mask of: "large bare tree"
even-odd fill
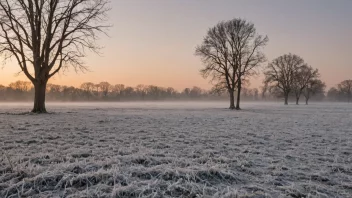
[[[231,20],[220,22],[215,26],[209,29],[201,45],[197,46],[195,54],[201,58],[204,65],[204,68],[200,71],[204,78],[210,77],[214,85],[213,91],[218,92],[228,91],[230,98],[230,109],[240,109],[239,105],[240,99],[240,93],[243,79],[254,73],[254,69],[266,60],[260,49],[268,43],[268,37],[264,37],[257,34],[253,24],[242,19],[235,18]],[[238,94],[236,106],[235,105],[235,98],[234,94],[237,89]]]
[[[268,65],[264,74],[265,74],[265,80],[264,82],[270,86],[279,89],[282,93],[285,99],[285,105],[288,105],[288,100],[289,94],[293,91],[296,78],[298,72],[302,67],[306,66],[306,64],[302,58],[297,55],[293,54],[285,54],[275,59],[270,63]]]
[[[88,49],[96,53],[99,49],[95,42],[98,38],[98,33],[103,33],[108,26],[105,24],[108,7],[108,0],[0,0],[0,53],[6,60],[13,58],[17,61],[21,71],[33,84],[35,89],[34,106],[32,111],[38,113],[46,113],[45,102],[46,86],[49,79],[63,69],[72,66],[76,71],[87,69],[83,63],[82,58],[86,56],[85,50]]]
[[[211,77],[211,81],[215,83],[213,88],[215,92],[222,92],[226,90],[229,94],[230,98],[230,109],[235,109],[235,99],[234,94],[236,86],[237,81],[236,77],[236,73],[237,68],[230,64],[230,60],[232,55],[229,49],[229,45],[226,31],[227,31],[225,22],[219,22],[216,26],[209,29],[201,45],[197,46],[195,54],[201,57],[204,67],[201,71],[201,73],[204,78]]]
[[[240,109],[241,92],[243,85],[243,81],[249,77],[257,73],[255,69],[261,65],[262,63],[266,62],[266,58],[264,54],[261,50],[266,46],[269,40],[267,36],[258,35],[256,29],[253,24],[244,20],[240,19],[235,19],[228,22],[228,35],[230,46],[230,50],[233,55],[230,61],[237,69],[236,73],[237,77],[237,92],[236,109]]]
[[[303,66],[299,68],[295,74],[295,79],[293,83],[293,90],[295,95],[296,101],[296,106],[297,104],[298,106],[300,97],[304,89],[307,88],[309,82],[313,80],[318,78],[320,74],[319,73],[318,69],[314,69],[310,66],[306,65],[303,65]]]

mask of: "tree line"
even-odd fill
[[[134,87],[118,84],[113,85],[107,82],[94,83],[90,82],[85,82],[78,87],[53,84],[48,84],[46,92],[49,101],[132,101],[145,101],[176,100],[226,100],[229,96],[226,92],[220,94],[212,89],[206,90],[196,86],[189,88],[185,88],[180,91],[170,87],[163,87],[152,85],[138,85]],[[335,87],[330,88],[329,91],[325,92],[325,84],[320,81],[315,81],[314,78],[302,92],[306,102],[310,99],[317,101],[352,102],[351,98],[352,86],[352,80],[346,80],[340,83]],[[0,84],[0,101],[28,101],[32,100],[34,93],[34,88],[31,82],[27,81],[17,81],[5,86]],[[266,84],[258,88],[249,88],[248,82],[245,82],[241,92],[241,98],[246,101],[280,101],[284,99],[284,95],[274,86],[270,86]],[[288,96],[289,100],[296,101],[296,91],[292,91]]]
[[[135,87],[127,86],[120,84],[113,85],[107,82],[101,82],[96,84],[91,82],[85,82],[78,87],[57,85],[49,83],[46,88],[47,98],[50,101],[141,101],[146,100],[150,101],[157,100],[225,100],[228,96],[225,94],[220,94],[212,92],[212,90],[206,90],[196,86],[179,91],[171,87],[163,87],[151,85],[139,85]],[[35,91],[31,82],[27,81],[18,81],[11,83],[7,86],[0,85],[0,101],[27,101],[32,99]],[[244,99],[253,101],[261,99],[261,94],[257,88],[251,89],[244,86],[242,94]],[[266,94],[265,99],[275,98]]]

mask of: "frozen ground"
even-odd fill
[[[228,103],[123,103],[117,104],[105,103],[103,104],[49,104],[48,109],[55,113],[47,115],[34,115],[22,113],[30,109],[30,104],[0,104],[0,145],[1,149],[0,166],[0,197],[164,197],[330,197],[352,197],[352,104],[334,104],[288,105],[265,103],[261,104],[247,103],[242,111],[231,111],[225,108]]]

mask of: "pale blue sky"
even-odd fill
[[[268,35],[270,40],[267,46],[264,50],[269,60],[290,52],[300,55],[308,63],[321,71],[322,79],[327,82],[328,86],[334,86],[343,79],[352,79],[351,47],[352,43],[352,0],[245,0],[122,0],[112,0],[111,6],[112,10],[109,16],[112,27],[109,32],[110,38],[104,38],[98,42],[104,46],[102,58],[91,53],[86,61],[92,72],[76,75],[73,71],[56,77],[52,82],[60,84],[71,84],[78,85],[86,81],[98,82],[107,80],[113,84],[121,83],[133,86],[140,84],[153,84],[163,86],[170,86],[180,89],[194,85],[209,89],[208,80],[202,79],[198,73],[202,66],[199,58],[194,56],[194,49],[201,42],[208,28],[214,26],[218,21],[241,17],[254,23],[259,33]],[[12,74],[17,70],[7,65],[1,72],[0,84],[6,84],[10,81],[14,81],[13,75],[9,79],[1,78],[7,74]],[[261,76],[252,81],[252,87],[261,86]]]

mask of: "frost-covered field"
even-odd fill
[[[232,197],[352,197],[352,104],[329,104],[293,105],[285,106],[281,104],[265,103],[261,104],[251,103],[244,104],[242,111],[229,111],[226,103],[105,103],[103,104],[47,104],[48,108],[52,113],[48,115],[33,115],[22,112],[30,110],[30,104],[0,104],[0,146],[2,151],[0,161],[0,197]]]

